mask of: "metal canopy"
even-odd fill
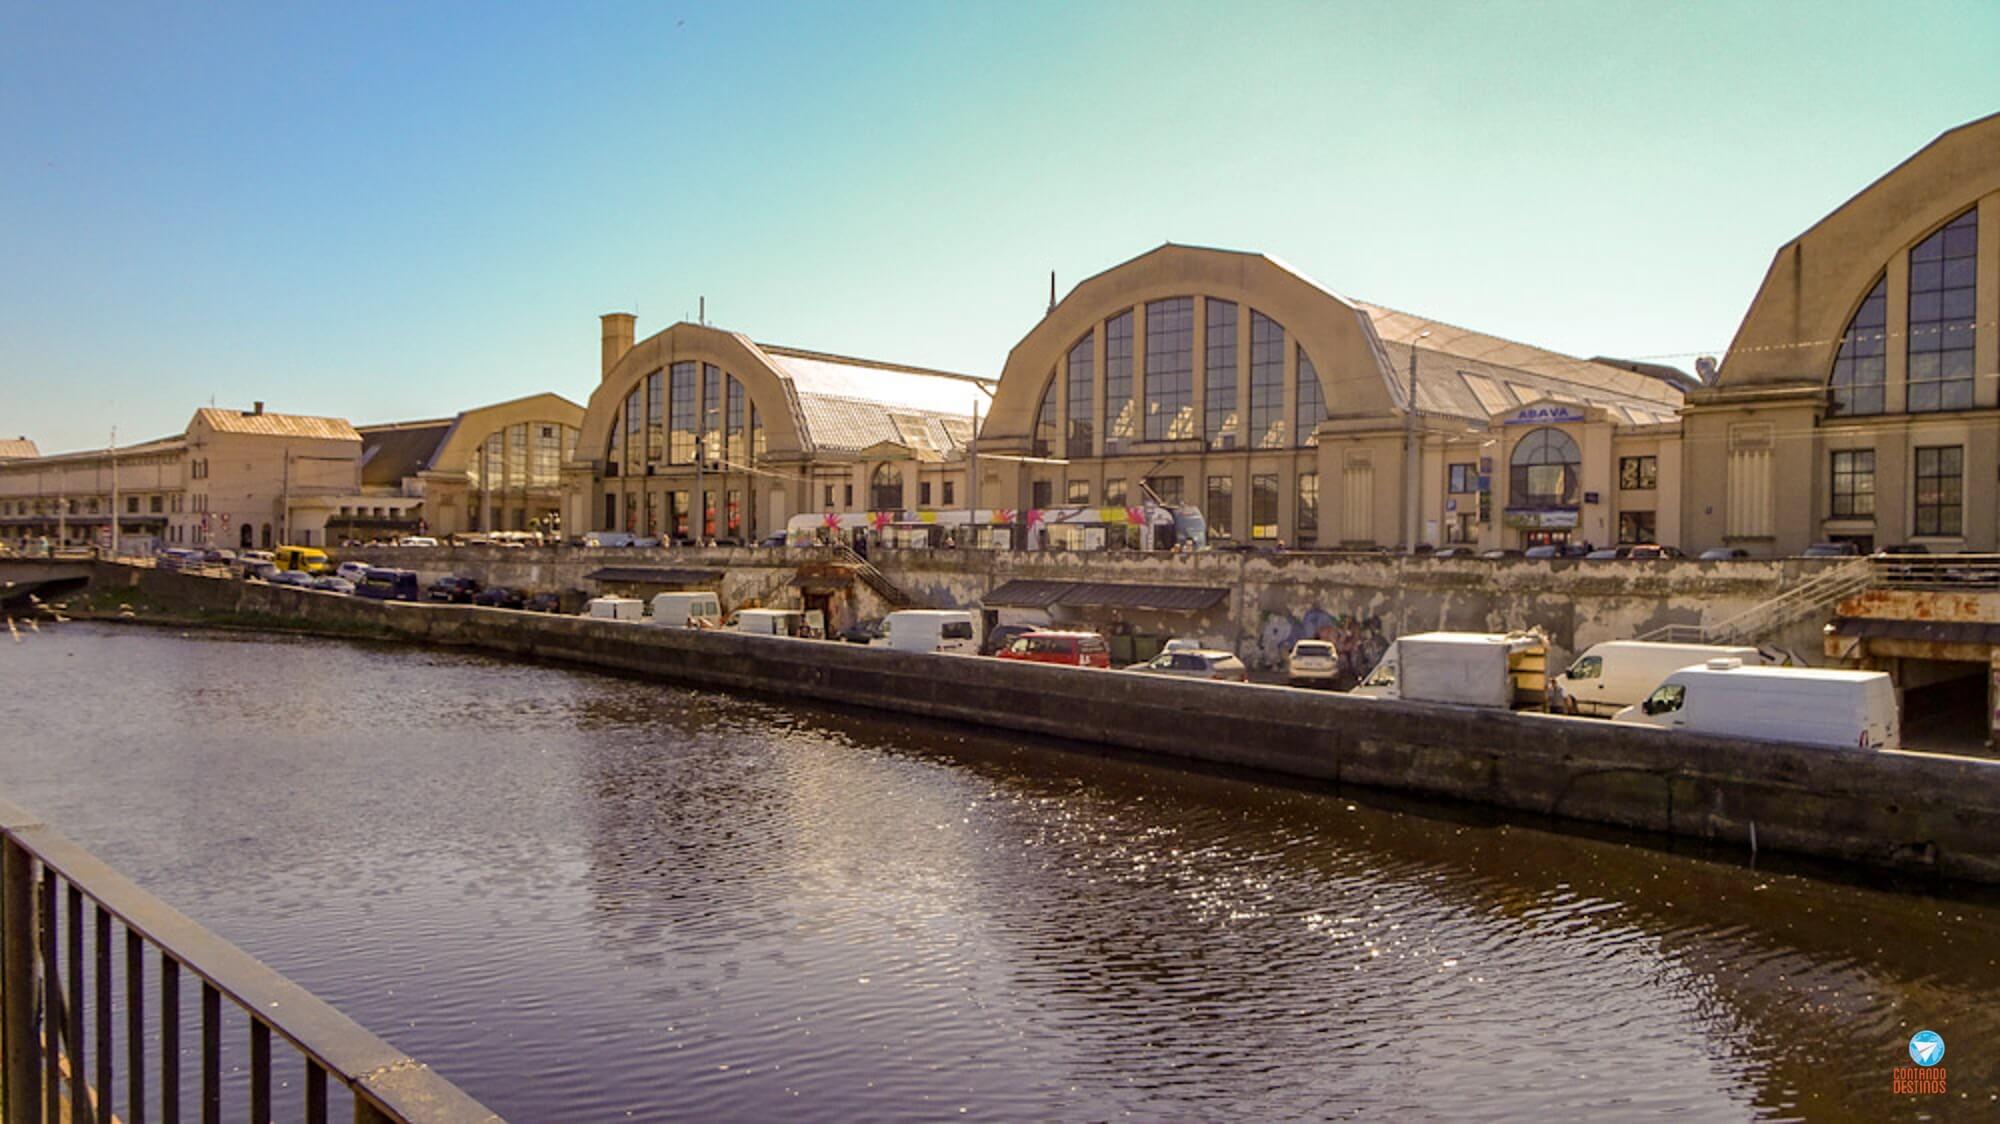
[[[1080,608],[1110,608],[1194,612],[1210,608],[1224,601],[1230,592],[1227,588],[1131,583],[1070,582],[1044,580],[1017,579],[1004,583],[981,599],[985,607],[1046,608],[1058,605]]]

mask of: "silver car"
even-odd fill
[[[1247,668],[1237,656],[1230,652],[1215,650],[1183,650],[1165,651],[1150,661],[1128,667],[1127,671],[1182,678],[1248,682]]]
[[[1287,658],[1287,679],[1291,686],[1332,686],[1338,672],[1338,658],[1333,646],[1329,641],[1314,639],[1303,639],[1296,642]]]

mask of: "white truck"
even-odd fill
[[[587,603],[583,616],[593,619],[638,622],[642,620],[644,603],[638,599],[606,596],[593,598]]]
[[[1535,632],[1496,633],[1436,632],[1403,636],[1392,642],[1371,674],[1351,692],[1357,696],[1508,709],[1543,705],[1546,679],[1546,638]]]
[[[1717,736],[1861,750],[1896,749],[1900,744],[1900,726],[1894,687],[1887,673],[1831,669],[1746,666],[1736,659],[1718,659],[1672,672],[1642,703],[1617,712],[1616,721]]]
[[[656,626],[690,628],[720,628],[723,620],[718,593],[704,591],[687,592],[676,591],[657,594],[652,598],[650,622]]]
[[[884,620],[883,635],[873,642],[873,646],[912,652],[977,654],[980,646],[974,614],[963,610],[918,609],[892,611]]]
[[[1554,682],[1554,708],[1563,713],[1608,716],[1644,700],[1671,672],[1714,659],[1734,658],[1751,667],[1769,662],[1756,647],[1624,641],[1599,642],[1582,653]]]

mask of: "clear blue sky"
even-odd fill
[[[711,322],[772,342],[992,374],[1044,309],[1050,269],[1063,286],[1169,240],[1266,251],[1344,293],[1571,352],[1691,356],[1726,345],[1775,248],[1943,130],[2000,108],[2000,3],[1125,4],[289,4],[109,6],[5,0],[0,19],[0,434],[28,433],[50,451],[175,432],[207,400],[372,421],[431,416],[548,388],[582,401],[597,380],[597,313],[632,309],[645,336],[708,303]]]

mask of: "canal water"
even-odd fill
[[[1437,806],[1261,784],[962,729],[734,697],[471,655],[327,641],[67,623],[0,647],[0,787],[176,906],[302,983],[515,1121],[658,1119],[1617,1118],[1670,1113],[1701,1119],[1992,1118],[2000,1109],[2000,905],[1989,895],[1924,896]],[[1913,1032],[1944,1036],[1949,1094],[1921,1099],[1889,1094]]]

